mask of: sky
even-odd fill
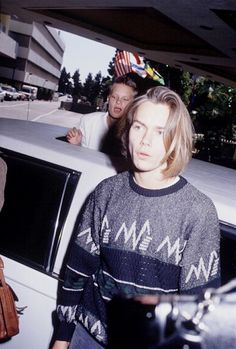
[[[83,83],[90,72],[92,73],[93,77],[101,70],[102,76],[107,76],[108,74],[107,70],[109,63],[112,59],[115,53],[115,48],[110,46],[99,43],[92,40],[86,39],[77,35],[63,31],[60,31],[61,38],[64,42],[66,47],[64,53],[62,67],[65,67],[67,72],[71,72],[71,77],[77,69],[79,69],[81,82]]]

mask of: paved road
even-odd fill
[[[34,100],[36,101],[5,101],[2,103],[0,103],[0,117],[19,119],[46,123],[59,125],[67,127],[72,127],[78,125],[80,120],[81,114],[59,109],[60,105],[60,101],[56,102],[55,101],[49,102],[51,101]]]

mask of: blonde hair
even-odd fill
[[[113,91],[115,84],[122,84],[129,87],[133,90],[133,93],[134,97],[136,96],[138,92],[136,83],[130,78],[126,76],[121,76],[117,78],[116,78],[110,86],[109,89],[109,95],[111,95]]]
[[[166,150],[166,154],[160,163],[167,163],[166,167],[162,172],[166,178],[178,175],[185,167],[191,158],[192,154],[193,138],[193,125],[188,111],[183,102],[178,94],[166,87],[158,86],[148,90],[146,94],[136,98],[132,104],[128,108],[127,112],[120,121],[118,134],[121,139],[122,147],[122,154],[129,158],[128,143],[129,131],[134,119],[135,114],[140,105],[148,101],[158,105],[160,103],[169,106],[170,111],[164,133],[164,145]]]

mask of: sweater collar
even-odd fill
[[[187,180],[181,176],[180,175],[180,179],[177,182],[173,184],[168,187],[160,189],[147,189],[140,186],[134,181],[133,175],[130,171],[129,173],[129,182],[131,189],[137,193],[138,194],[149,197],[155,197],[169,195],[176,192],[181,189],[187,184]]]

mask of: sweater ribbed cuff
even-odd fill
[[[71,324],[64,322],[66,321],[61,321],[63,322],[60,322],[58,329],[57,328],[55,339],[57,340],[70,342],[74,331],[75,329],[75,324],[73,323],[69,323]]]

